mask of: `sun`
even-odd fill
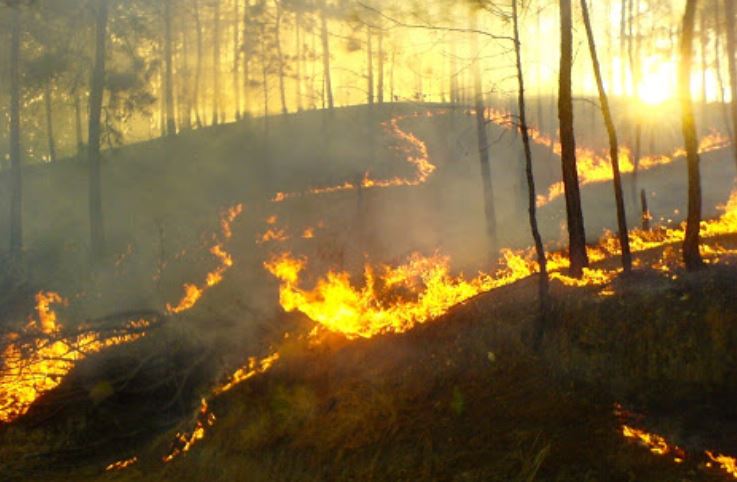
[[[637,87],[637,95],[640,101],[645,104],[651,106],[658,106],[674,98],[676,91],[677,68],[675,63],[671,60],[664,60],[656,58],[648,58],[644,63],[642,75]]]

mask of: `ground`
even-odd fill
[[[372,261],[393,262],[415,249],[451,254],[455,267],[473,272],[486,248],[471,122],[462,114],[407,121],[407,129],[424,139],[440,171],[423,186],[339,194],[274,205],[266,201],[278,191],[296,191],[362,177],[367,164],[378,174],[412,175],[392,137],[380,130],[372,134],[382,147],[373,159],[364,109],[339,110],[337,123],[353,126],[345,135],[327,135],[318,112],[273,121],[269,140],[261,141],[256,120],[189,133],[172,140],[157,140],[107,153],[104,188],[111,249],[121,261],[109,273],[86,273],[84,187],[84,166],[73,160],[27,170],[28,269],[23,283],[7,286],[1,320],[7,329],[18,329],[32,311],[32,294],[39,289],[57,289],[73,300],[61,315],[70,325],[136,309],[159,311],[162,322],[140,342],[114,348],[81,362],[60,387],[47,395],[18,423],[0,428],[0,468],[4,480],[478,480],[622,481],[729,480],[727,475],[704,464],[703,449],[737,453],[718,427],[732,426],[735,391],[732,357],[737,338],[731,289],[737,276],[729,267],[676,278],[642,269],[635,277],[615,281],[612,296],[602,296],[597,289],[554,286],[554,303],[541,351],[531,351],[530,334],[537,307],[535,280],[531,278],[477,297],[411,332],[352,341],[333,334],[311,342],[304,338],[315,324],[298,314],[284,314],[276,302],[278,287],[260,265],[271,251],[307,253],[319,263],[355,270],[366,251]],[[183,282],[201,278],[215,263],[208,251],[222,210],[240,201],[246,206],[227,247],[236,264],[195,308],[178,317],[163,314],[165,302],[180,297]],[[264,356],[275,350],[282,356],[272,369],[209,401],[216,420],[192,449],[165,465],[160,459],[170,452],[176,432],[192,431],[201,396],[249,355]],[[686,449],[690,456],[681,465],[621,436],[623,419],[617,404],[645,416],[635,420]],[[504,245],[525,246],[529,241],[519,183],[497,181]],[[657,194],[656,213],[672,213],[685,183],[669,173],[685,171],[682,161],[642,174],[641,183]],[[706,202],[710,214],[728,195],[733,164],[724,152],[705,155]],[[583,189],[591,233],[613,224],[609,183]],[[561,207],[560,199],[540,210],[546,240],[558,237]],[[283,243],[254,243],[269,226],[264,220],[273,214],[292,239]],[[500,169],[514,169],[518,149],[510,133],[496,145]],[[105,473],[105,465],[136,455],[138,462],[124,471]],[[553,182],[548,165],[537,165],[541,189]],[[378,114],[379,120],[417,109],[399,105]],[[298,237],[306,227],[316,227],[320,242]],[[645,261],[659,258],[661,251],[638,254]],[[540,145],[535,153],[547,160]]]

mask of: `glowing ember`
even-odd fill
[[[131,342],[145,336],[144,329],[150,324],[145,320],[132,321],[124,328],[107,337],[95,332],[83,332],[75,335],[63,336],[61,327],[57,321],[57,315],[51,306],[55,304],[67,303],[59,294],[50,292],[36,294],[37,306],[37,320],[31,320],[22,334],[15,333],[7,336],[5,340],[7,344],[2,351],[2,365],[0,369],[0,422],[10,422],[25,414],[36,399],[45,393],[57,387],[77,362],[92,354],[109,347]]]
[[[122,470],[138,462],[138,458],[135,456],[130,458],[119,461],[112,463],[105,468],[106,471],[115,471]]]
[[[187,283],[183,286],[185,294],[175,306],[167,303],[166,308],[168,313],[177,314],[188,310],[195,306],[206,290],[220,283],[225,272],[234,264],[231,256],[223,247],[223,242],[229,240],[232,236],[232,224],[243,211],[243,204],[237,204],[225,211],[220,220],[222,241],[217,241],[210,249],[210,253],[219,260],[219,265],[212,271],[207,274],[205,280],[204,284],[199,286],[191,283]]]

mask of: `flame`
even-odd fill
[[[68,303],[56,292],[41,292],[36,295],[37,320],[31,320],[22,334],[15,333],[7,336],[5,340],[7,344],[2,351],[2,366],[0,370],[0,422],[8,423],[27,413],[33,402],[45,393],[57,387],[77,362],[92,354],[112,346],[128,343],[145,336],[145,330],[149,325],[148,321],[142,320],[130,322],[123,328],[106,337],[99,333],[89,331],[62,337],[62,327],[58,324],[56,311],[52,309],[52,305]]]
[[[171,452],[162,459],[166,464],[178,456],[189,451],[196,443],[203,439],[205,435],[206,427],[210,427],[214,425],[216,418],[214,414],[209,411],[207,400],[203,398],[201,401],[200,408],[198,412],[197,419],[194,429],[189,433],[177,433]]]
[[[185,283],[183,287],[184,294],[176,305],[167,303],[166,308],[168,313],[173,314],[178,314],[188,310],[195,306],[201,298],[205,291],[213,287],[221,282],[224,274],[233,264],[232,256],[223,248],[223,242],[229,240],[232,236],[232,224],[243,211],[243,204],[236,204],[225,211],[221,216],[220,222],[222,241],[217,241],[210,249],[210,253],[218,259],[219,265],[212,271],[206,275],[204,283],[200,286],[190,283]]]
[[[665,438],[656,434],[649,433],[639,429],[626,425],[622,425],[622,435],[627,438],[636,440],[648,448],[653,454],[660,455],[666,455],[672,453],[678,454],[676,458],[680,459],[682,461],[685,456],[680,448],[674,445],[670,445]]]
[[[360,187],[365,189],[372,188],[382,188],[406,186],[415,186],[425,183],[437,168],[429,159],[428,149],[425,143],[413,134],[402,129],[399,124],[405,120],[424,117],[429,118],[446,113],[442,110],[419,112],[406,115],[395,116],[382,124],[383,129],[400,142],[401,146],[397,148],[404,156],[407,162],[415,168],[415,176],[410,178],[396,177],[385,179],[372,179],[367,171],[360,182],[354,182],[346,181],[341,184],[314,188],[305,191],[289,192],[277,192],[270,201],[277,203],[308,195],[321,195],[354,190]]]
[[[577,147],[576,151],[579,182],[581,186],[589,184],[611,181],[613,177],[609,154],[604,150],[597,152],[592,149],[583,147]],[[652,155],[644,156],[639,159],[638,171],[645,171],[660,166],[670,164],[677,158],[686,156],[684,148],[678,148],[669,155]],[[726,147],[730,144],[728,137],[714,130],[700,139],[699,152],[703,154]],[[622,147],[619,151],[619,157],[620,171],[624,174],[634,172],[634,161],[630,148]],[[561,196],[564,192],[563,182],[555,182],[549,189],[546,195],[538,195],[538,206],[544,205]],[[534,130],[531,139],[540,144],[551,147],[554,153],[561,155],[561,149],[560,144]]]
[[[171,451],[161,459],[166,463],[170,462],[180,455],[189,451],[194,445],[205,437],[207,428],[212,427],[216,421],[216,415],[210,411],[207,398],[202,398],[193,429],[188,432],[177,432]],[[241,383],[267,371],[280,359],[280,353],[276,352],[259,360],[255,357],[249,357],[247,364],[234,371],[225,383],[214,388],[211,392],[210,397],[214,398],[230,390]]]
[[[300,287],[300,274],[305,268],[308,261],[304,258],[296,259],[289,252],[275,255],[263,265],[274,276],[281,281],[280,292],[280,303],[287,312],[299,310],[325,329],[343,334],[350,339],[361,337],[368,338],[381,333],[397,333],[407,331],[416,325],[444,314],[449,308],[465,301],[478,294],[530,275],[532,263],[511,251],[505,250],[506,263],[495,278],[482,273],[473,278],[467,279],[462,275],[454,276],[450,274],[449,258],[437,254],[427,257],[417,253],[412,254],[406,263],[396,267],[381,265],[375,268],[367,263],[364,269],[363,283],[361,287],[354,287],[348,273],[331,271],[324,277],[320,279],[312,290],[306,290]]]
[[[115,471],[122,470],[138,462],[138,456],[133,456],[133,457],[115,462],[108,465],[105,469],[105,471]]]
[[[307,227],[303,232],[302,237],[304,239],[313,239],[315,236],[315,229],[311,227]]]
[[[729,474],[734,478],[737,478],[737,459],[724,455],[719,454],[715,455],[709,451],[704,452],[710,460],[718,464],[723,471]]]
[[[237,369],[228,379],[228,381],[217,387],[213,391],[213,395],[217,396],[232,389],[239,384],[259,374],[265,373],[279,360],[280,354],[276,352],[259,360],[255,357],[250,357],[246,365]]]

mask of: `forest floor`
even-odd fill
[[[607,297],[597,288],[573,288],[554,283],[554,302],[545,343],[538,354],[529,349],[529,331],[536,312],[534,279],[527,279],[477,297],[411,332],[351,341],[331,335],[316,343],[304,339],[315,324],[301,315],[284,314],[276,303],[277,283],[260,266],[271,249],[317,253],[349,270],[365,249],[377,262],[399,260],[411,250],[442,250],[462,269],[473,270],[484,247],[482,217],[480,186],[470,120],[457,118],[453,131],[444,117],[410,122],[410,131],[427,140],[431,159],[442,169],[422,187],[366,191],[363,227],[356,228],[357,198],[351,193],[275,206],[264,201],[275,193],[360,178],[368,164],[379,172],[411,174],[394,151],[371,160],[362,109],[345,109],[336,114],[351,130],[325,144],[319,115],[310,113],[272,123],[271,142],[262,141],[257,126],[228,125],[109,152],[105,170],[110,245],[122,261],[109,275],[91,279],[85,269],[83,165],[73,161],[31,169],[27,179],[30,266],[27,282],[3,292],[1,323],[8,328],[26,322],[36,289],[53,289],[78,294],[63,313],[65,319],[82,321],[135,308],[156,310],[181,294],[181,284],[210,270],[213,261],[206,249],[222,208],[245,201],[245,221],[233,226],[232,253],[236,268],[190,312],[162,324],[139,342],[112,348],[79,363],[72,373],[18,422],[0,429],[0,479],[5,480],[139,480],[220,481],[243,480],[674,481],[729,480],[730,476],[706,463],[704,449],[737,455],[737,446],[727,438],[737,419],[737,379],[734,360],[737,346],[737,300],[732,296],[737,270],[715,266],[694,275],[667,276],[643,270],[631,278],[615,280]],[[216,419],[190,451],[164,464],[177,432],[191,432],[201,397],[218,377],[250,355],[266,355],[277,349],[281,357],[275,367],[209,402]],[[681,160],[641,174],[641,183],[658,195],[654,205],[657,217],[677,211],[685,182],[670,171],[685,172]],[[527,246],[529,237],[515,182],[500,182],[504,245]],[[732,181],[730,156],[711,153],[704,162],[707,213],[726,200]],[[689,453],[684,462],[675,463],[671,454],[660,456],[622,435],[622,425],[628,422],[664,435]],[[293,234],[324,221],[319,244],[294,239],[282,246],[253,245],[275,212]],[[584,188],[586,216],[597,227],[611,224],[611,186],[601,183]],[[560,199],[540,211],[546,239],[555,239],[560,228]],[[495,146],[501,161],[519,158],[509,135]],[[104,472],[106,464],[135,456],[138,462],[119,472]],[[661,257],[663,249],[638,254],[644,266]],[[378,144],[392,146],[386,134],[375,133]],[[540,167],[541,191],[552,182]],[[370,239],[356,246],[357,232],[370,233]],[[733,249],[737,240],[727,236],[718,242]],[[416,107],[400,105],[395,112],[412,112]]]

